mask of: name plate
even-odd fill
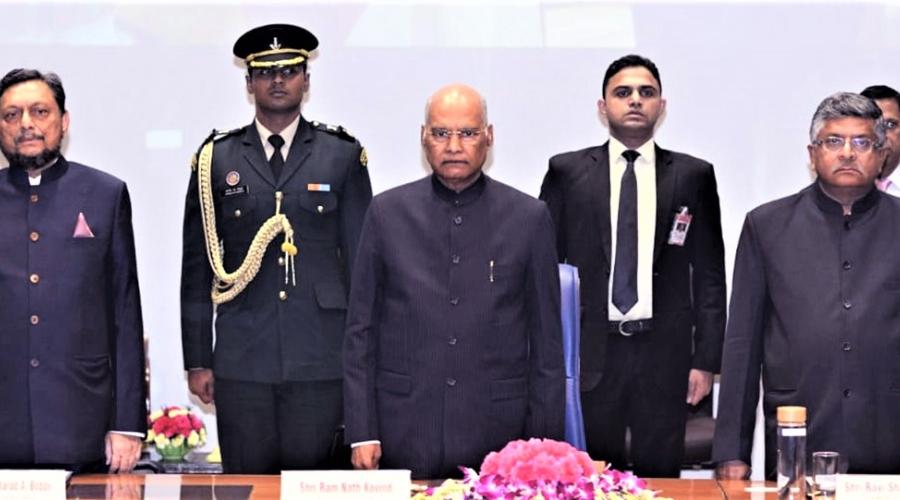
[[[66,470],[0,470],[0,500],[66,500],[66,481],[69,474]]]
[[[385,470],[351,471],[329,470],[331,471],[281,471],[281,499],[308,499],[355,500],[361,498],[369,500],[409,500],[411,493],[411,472],[407,470]]]
[[[872,475],[838,474],[836,482],[836,496],[842,500],[894,500],[900,496],[900,475]]]

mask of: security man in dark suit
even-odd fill
[[[710,392],[714,374],[719,370],[725,321],[724,255],[717,188],[712,165],[697,158],[660,148],[653,139],[655,127],[665,108],[658,69],[650,59],[630,54],[611,63],[603,80],[603,97],[598,103],[600,114],[607,120],[611,137],[608,143],[551,157],[541,193],[554,218],[559,259],[578,267],[582,286],[581,379],[582,401],[588,452],[594,457],[624,468],[626,462],[626,428],[631,430],[631,461],[637,474],[651,477],[678,476],[683,454],[687,404],[696,404]]]
[[[79,472],[131,471],[138,459],[147,422],[145,402],[143,332],[129,194],[124,182],[108,174],[64,158],[59,151],[69,125],[63,86],[57,75],[30,69],[14,69],[0,80],[0,148],[10,167],[0,170],[0,413],[0,468],[60,467]]]
[[[363,217],[372,197],[365,150],[344,128],[304,120],[300,104],[310,85],[306,61],[319,42],[307,29],[278,23],[255,28],[241,36],[234,45],[234,54],[247,63],[246,86],[255,103],[255,120],[249,126],[223,133],[214,132],[203,144],[194,163],[186,200],[181,297],[183,350],[190,391],[208,403],[215,400],[224,471],[228,473],[276,473],[282,469],[325,468],[342,418],[341,350],[350,271]],[[213,350],[213,316],[215,308],[215,350]]]

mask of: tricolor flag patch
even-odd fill
[[[310,191],[326,192],[330,192],[330,184],[319,184],[309,183],[307,186],[307,190]]]

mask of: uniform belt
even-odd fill
[[[653,322],[652,317],[648,319],[613,321],[609,321],[609,331],[612,333],[619,333],[624,336],[631,336],[636,333],[643,333],[651,331],[653,328]]]

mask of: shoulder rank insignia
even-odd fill
[[[364,146],[361,150],[360,158],[359,160],[361,165],[365,168],[367,167],[368,159],[367,152]]]
[[[203,146],[212,141],[218,141],[235,134],[244,130],[244,127],[238,128],[226,131],[219,131],[215,129],[203,140],[197,151],[192,155],[191,162],[191,167],[192,171],[196,171],[198,163],[198,159],[199,153]]]
[[[341,126],[332,125],[317,121],[312,121],[311,124],[315,129],[326,132],[339,137],[346,140],[351,141],[356,141],[355,137],[345,128]]]

